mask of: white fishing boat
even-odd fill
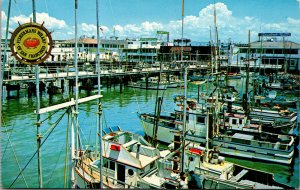
[[[167,84],[161,83],[163,82],[158,82],[158,77],[149,77],[147,80],[144,76],[141,81],[134,82],[130,82],[128,85],[128,87],[143,89],[158,90],[166,90],[167,88]]]
[[[221,154],[253,159],[285,164],[291,164],[294,153],[294,137],[289,135],[283,135],[268,133],[262,133],[258,125],[245,125],[245,118],[240,118],[242,122],[240,126],[240,121],[236,120],[233,122],[233,117],[229,128],[239,129],[241,132],[223,133],[217,132],[213,134],[213,129],[212,114],[207,118],[206,107],[210,105],[197,104],[196,100],[187,100],[187,116],[186,139],[195,142],[204,143],[207,130],[206,127],[207,123],[210,127],[210,135],[213,146],[220,146]],[[160,116],[158,123],[157,135],[156,136],[157,140],[166,143],[172,143],[174,136],[174,134],[182,132],[183,117],[183,105],[180,103],[176,103],[174,112],[169,116]],[[157,118],[152,114],[143,113],[139,115],[144,127],[145,134],[151,138],[153,138],[154,126],[155,128],[154,122]],[[246,131],[251,132],[251,134],[242,134]]]
[[[157,169],[157,162],[160,157],[169,152],[163,151],[161,152],[157,149],[153,147],[140,135],[122,131],[118,127],[118,130],[110,132],[104,135],[102,141],[103,155],[102,180],[104,188],[131,188],[138,187],[138,183],[142,177],[152,172]],[[80,151],[80,160],[76,167],[76,172],[78,176],[78,180],[77,185],[81,188],[99,188],[100,172],[99,163],[100,156],[98,151],[94,149],[95,147],[87,145],[85,149]]]
[[[189,171],[194,171],[198,175],[202,175],[206,178],[203,183],[204,188],[211,189],[211,188],[218,189],[233,189],[237,187],[240,189],[290,189],[291,187],[281,183],[276,182],[274,178],[273,174],[249,168],[226,161],[224,157],[220,156],[220,152],[217,148],[211,149],[203,148],[197,143],[189,142],[187,148],[185,159],[184,163],[187,163],[187,167]],[[218,180],[218,183],[215,181]]]

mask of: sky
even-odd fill
[[[248,39],[248,30],[250,30],[252,42],[258,40],[258,32],[290,32],[292,36],[287,39],[299,43],[300,43],[300,0],[184,0],[184,29],[183,36],[193,41],[206,42],[210,41],[210,30],[213,40],[215,35],[213,12],[215,3],[216,9],[218,33],[219,39],[223,42],[229,41],[247,43]],[[158,36],[155,31],[169,31],[171,40],[181,38],[182,8],[182,0],[99,0],[99,22],[102,29],[101,38],[108,39],[115,34],[119,39],[149,37],[157,37],[162,40],[166,40],[165,36]],[[35,0],[36,4],[37,22],[40,23],[45,22],[45,27],[52,32],[52,38],[58,40],[71,39],[75,37],[75,4],[75,0]],[[77,13],[78,25],[78,36],[84,35],[88,37],[96,36],[96,0],[78,0],[78,9]],[[11,0],[11,10],[8,31],[13,32],[19,24],[29,22],[32,15],[32,0]],[[8,13],[8,4],[9,0],[2,0],[2,36],[5,37],[6,26]]]

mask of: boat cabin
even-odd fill
[[[139,180],[139,176],[148,173],[156,168],[156,162],[160,157],[160,153],[157,149],[152,147],[147,143],[145,139],[138,135],[121,131],[107,133],[103,138],[102,144],[103,148],[103,161],[102,170],[104,178],[104,182],[108,187],[113,188],[117,187],[121,188],[125,188],[136,187]],[[98,159],[90,164],[91,166],[99,171],[99,164],[100,160]]]

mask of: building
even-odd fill
[[[285,72],[292,72],[296,73],[300,71],[300,44],[293,42],[287,40],[286,37],[290,36],[290,33],[258,33],[259,39],[257,41],[250,43],[250,51],[248,55],[248,44],[235,44],[239,50],[233,55],[233,62],[232,66],[239,66],[244,67],[247,62],[249,57],[250,67],[251,69],[258,71],[258,70],[268,72],[280,71]]]

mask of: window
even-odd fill
[[[199,116],[197,116],[197,123],[200,123],[205,124],[205,117]]]
[[[129,176],[133,176],[134,172],[131,168],[130,170],[129,168],[128,173]]]
[[[189,115],[187,113],[186,118],[186,122],[190,121],[189,120]]]
[[[103,167],[108,168],[108,161],[105,157],[103,160]]]
[[[239,121],[239,124],[242,124],[243,122],[241,118]]]
[[[295,66],[296,64],[295,65],[295,60],[290,60],[290,66]]]
[[[232,119],[232,124],[235,125],[237,124],[237,120],[236,119]]]
[[[110,160],[110,165],[109,169],[114,170],[115,170],[115,162],[111,161]]]

